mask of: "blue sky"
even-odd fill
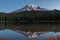
[[[60,0],[0,0],[0,12],[10,12],[21,8],[28,4],[34,4],[39,6],[43,8],[52,9],[60,9]]]

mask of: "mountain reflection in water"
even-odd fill
[[[8,29],[4,29],[6,30],[0,30],[0,38],[12,38],[14,40],[17,38],[19,38],[21,40],[35,40],[33,39],[38,40],[42,40],[46,37],[59,36],[60,36],[60,32],[28,32],[20,31],[16,31]]]

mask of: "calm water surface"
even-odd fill
[[[28,38],[28,35],[27,37],[24,33],[23,35],[24,31],[23,33],[14,31],[15,30],[6,29],[4,30],[0,30],[0,38],[13,38],[11,39],[19,38],[23,40],[31,40],[33,38]],[[60,34],[60,32],[51,32],[41,33],[38,35],[38,31],[36,35],[38,36],[36,38],[39,38],[41,40],[46,37],[59,36]]]

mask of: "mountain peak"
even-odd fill
[[[47,11],[49,9],[41,8],[39,6],[32,4],[28,4],[30,5],[27,5],[20,9],[13,12],[17,12],[28,11],[33,11],[31,10],[38,11]]]
[[[33,10],[40,9],[40,7],[36,5],[31,4],[24,6],[28,8],[28,9]]]
[[[38,7],[36,6],[38,5],[31,4],[27,5],[27,6],[31,7],[30,6],[34,7]]]

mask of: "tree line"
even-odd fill
[[[60,21],[60,11],[59,10],[55,10],[53,11],[29,11],[19,12],[7,13],[0,13],[0,21],[13,21],[18,22],[22,22],[29,21],[27,22],[40,21],[52,21],[50,20]]]

